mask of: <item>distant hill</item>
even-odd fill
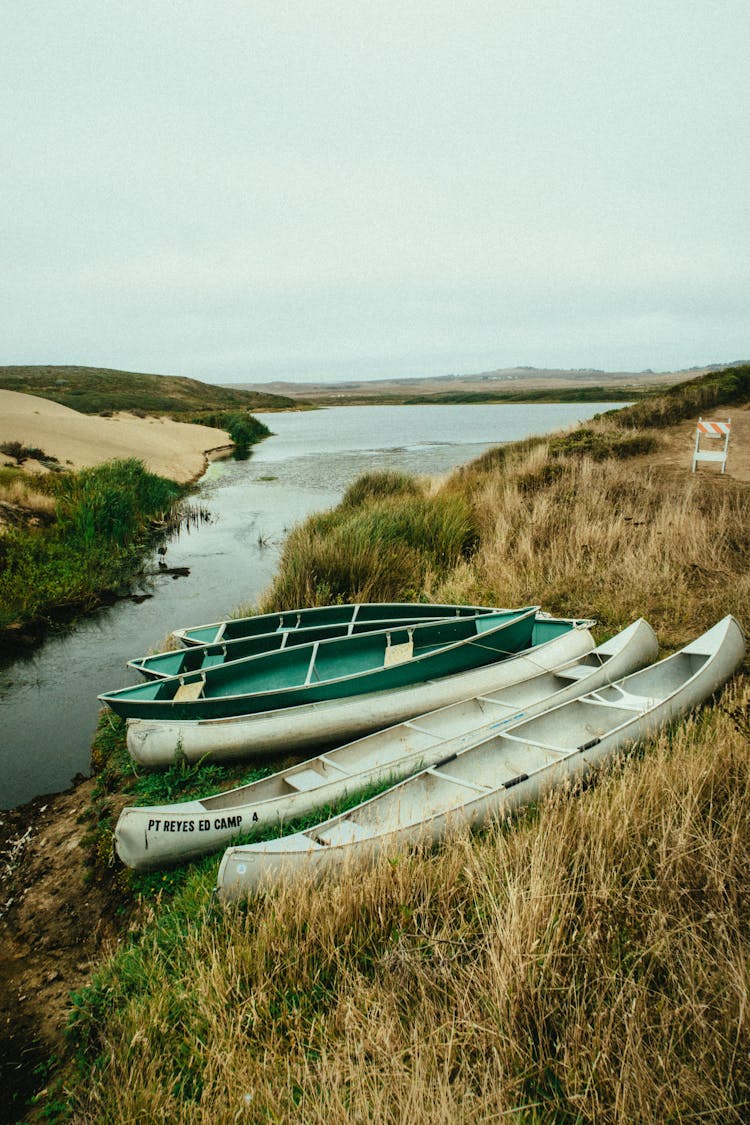
[[[85,414],[97,414],[109,411],[142,411],[148,414],[165,414],[174,415],[233,410],[255,411],[296,408],[301,405],[300,400],[268,392],[218,386],[183,377],[141,373],[89,367],[52,365],[48,366],[0,366],[0,389],[29,393],[55,401]]]
[[[744,361],[727,364],[720,364],[670,372],[608,372],[598,369],[543,369],[531,367],[516,367],[471,374],[361,381],[352,380],[333,383],[280,381],[234,384],[235,389],[277,394],[318,404],[382,402],[403,403],[431,402],[440,403],[503,401],[508,402],[535,401],[591,401],[636,399],[645,393],[660,390],[705,374],[741,365]]]

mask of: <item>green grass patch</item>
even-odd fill
[[[0,626],[51,619],[57,609],[66,608],[91,608],[104,591],[114,589],[129,577],[149,543],[149,521],[164,521],[184,491],[177,485],[147,472],[139,460],[113,461],[78,473],[61,474],[46,480],[57,498],[55,523],[48,529],[11,527],[0,538]]]
[[[264,612],[299,605],[320,605],[340,601],[383,601],[418,600],[427,571],[443,575],[474,552],[480,539],[477,522],[469,501],[457,493],[431,497],[420,496],[402,483],[396,497],[366,500],[367,493],[372,494],[372,480],[357,490],[356,481],[344,502],[333,511],[314,516],[292,532],[286,542],[279,572],[264,606]],[[382,480],[375,483],[376,494]]]
[[[622,410],[607,412],[605,416],[618,428],[625,429],[662,428],[717,408],[729,405],[741,405],[750,402],[750,365],[739,365],[719,371],[710,373],[689,381],[677,384],[664,392],[651,393],[635,404]]]
[[[653,452],[657,447],[658,442],[654,434],[644,433],[632,434],[614,430],[603,431],[585,427],[581,427],[570,433],[552,438],[549,442],[549,453],[554,458],[570,456],[580,457],[587,456],[596,461],[612,458],[620,460]]]
[[[350,485],[345,492],[340,504],[341,508],[354,508],[370,502],[388,499],[421,496],[421,490],[417,481],[407,474],[391,471],[364,473]]]

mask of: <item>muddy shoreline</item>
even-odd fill
[[[64,1059],[68,1050],[65,1035],[71,993],[87,985],[93,970],[116,943],[118,934],[129,926],[131,917],[109,878],[94,866],[91,848],[83,841],[89,826],[83,815],[91,802],[95,779],[79,775],[69,789],[36,798],[12,810],[0,810],[0,1091],[0,1124],[25,1119],[28,1099],[45,1091],[50,1059]]]

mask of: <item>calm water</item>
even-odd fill
[[[88,773],[90,745],[99,707],[97,694],[136,680],[125,664],[128,659],[159,648],[172,628],[220,619],[240,603],[255,603],[273,577],[287,530],[312,512],[333,506],[353,478],[370,469],[394,469],[417,473],[442,473],[471,459],[493,445],[571,425],[607,408],[608,404],[549,404],[528,406],[516,405],[377,407],[350,407],[298,413],[260,415],[275,435],[256,447],[249,461],[214,463],[203,480],[196,500],[211,509],[213,520],[169,543],[164,561],[171,567],[189,567],[189,576],[176,578],[159,572],[156,553],[146,564],[150,577],[139,592],[152,594],[142,603],[126,599],[86,620],[68,633],[51,637],[33,655],[0,668],[0,808],[10,808],[40,794],[65,788],[77,772]]]

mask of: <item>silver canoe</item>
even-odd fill
[[[623,746],[643,738],[670,719],[700,704],[731,676],[744,659],[745,647],[743,632],[730,615],[685,648],[658,663],[522,722],[417,774],[346,813],[301,832],[280,839],[227,849],[218,872],[218,893],[226,900],[241,898],[262,885],[306,870],[321,874],[339,869],[351,859],[370,861],[383,851],[398,846],[438,842],[453,825],[477,826],[493,815],[504,815],[517,806],[537,799],[546,788],[583,774]]]
[[[226,846],[237,834],[256,832],[304,814],[371,785],[397,781],[489,737],[494,731],[614,680],[654,659],[658,650],[657,637],[642,618],[621,633],[573,662],[567,661],[550,672],[541,672],[522,682],[486,692],[375,733],[263,779],[204,799],[162,806],[125,807],[121,813],[114,834],[119,859],[135,869],[151,869],[191,859]]]
[[[592,622],[557,619],[538,613],[533,624],[531,645],[517,655],[467,671],[423,681],[389,691],[376,691],[349,698],[332,699],[223,719],[189,720],[128,720],[127,745],[133,759],[143,765],[160,767],[172,765],[178,757],[194,762],[207,757],[214,761],[243,760],[287,753],[299,754],[325,746],[332,746],[436,708],[524,680],[539,671],[548,670],[591,649],[593,642],[588,627]]]

